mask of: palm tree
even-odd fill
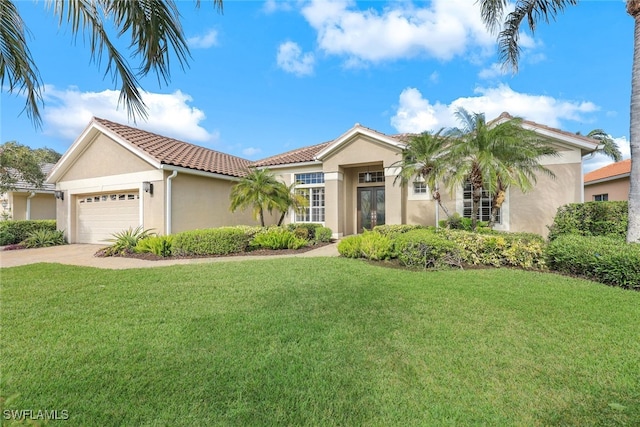
[[[547,23],[568,6],[577,5],[578,0],[517,0],[514,11],[506,15],[503,24],[502,19],[505,8],[509,5],[509,0],[479,0],[482,18],[489,29],[494,31],[504,24],[498,36],[499,51],[503,63],[517,71],[520,50],[519,43],[519,36],[520,26],[525,18],[531,31],[534,33],[537,22],[542,18]],[[640,0],[626,0],[626,11],[633,17],[635,25],[634,38],[634,50],[631,85],[630,133],[631,165],[628,211],[629,220],[627,234],[627,242],[640,242],[640,236]]]
[[[589,137],[600,141],[602,147],[595,151],[599,152],[607,156],[616,162],[622,161],[622,154],[614,141],[608,133],[601,129],[594,129],[586,135]]]
[[[287,214],[291,209],[296,213],[301,213],[309,204],[308,198],[296,191],[295,186],[298,184],[295,182],[288,186],[280,181],[279,196],[278,195],[279,204],[278,209],[281,213],[277,226],[281,226]]]
[[[273,209],[279,209],[284,205],[282,200],[283,194],[282,185],[268,169],[253,169],[236,184],[232,188],[230,196],[231,202],[230,211],[234,212],[239,209],[243,210],[249,208],[253,208],[254,217],[260,220],[260,225],[265,226],[264,211],[272,213]]]
[[[554,155],[555,150],[538,138],[535,132],[522,128],[522,118],[510,118],[497,122],[488,123],[483,113],[470,113],[461,107],[455,114],[462,126],[450,130],[447,134],[456,138],[451,147],[449,155],[453,162],[452,172],[448,179],[448,186],[451,192],[458,189],[468,182],[471,187],[472,205],[471,209],[472,229],[476,228],[480,213],[483,192],[488,193],[499,208],[504,200],[507,188],[515,186],[526,192],[535,186],[537,172],[542,172],[553,176],[552,172],[539,163],[540,155]],[[495,223],[496,209],[492,211]]]
[[[451,161],[448,155],[448,149],[451,144],[450,138],[443,134],[442,129],[436,133],[425,132],[414,136],[410,139],[402,153],[402,159],[394,163],[393,167],[400,167],[400,172],[396,179],[400,179],[402,185],[406,185],[413,182],[418,178],[422,178],[427,186],[432,192],[433,198],[449,218],[450,215],[448,210],[442,203],[438,185],[445,180],[450,171]]]
[[[89,43],[92,61],[99,65],[104,54],[107,58],[106,73],[111,73],[114,83],[121,81],[121,86],[119,103],[126,107],[129,117],[134,120],[138,117],[146,117],[146,107],[142,99],[138,79],[145,76],[153,70],[160,80],[169,81],[170,73],[169,58],[175,55],[182,69],[187,65],[190,55],[180,22],[180,16],[174,0],[117,1],[111,0],[73,1],[53,0],[45,3],[50,5],[49,11],[58,19],[60,25],[67,23],[74,38],[81,34]],[[41,125],[40,107],[43,103],[41,77],[28,45],[26,36],[28,30],[13,0],[0,0],[0,85],[10,93],[24,93],[26,97],[25,112],[37,127]],[[107,33],[106,22],[111,22],[116,29],[118,38],[129,32],[134,56],[141,59],[138,73],[134,73],[124,56],[117,49]],[[222,0],[212,0],[215,7],[222,12]]]

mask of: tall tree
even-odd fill
[[[526,19],[530,32],[534,32],[538,21],[543,20],[547,23],[554,18],[568,6],[577,5],[578,0],[517,0],[514,11],[504,16],[504,12],[509,2],[508,0],[478,0],[480,5],[482,18],[488,28],[493,31],[502,27],[498,35],[499,52],[503,63],[517,71],[520,52],[519,39],[519,32],[522,21]],[[630,189],[629,193],[627,242],[640,242],[640,0],[626,0],[626,9],[628,13],[634,20],[634,50],[631,81],[630,137],[631,159]]]
[[[450,138],[444,134],[442,129],[435,133],[427,132],[411,137],[402,153],[402,159],[393,165],[400,168],[400,174],[395,178],[400,180],[403,186],[412,183],[418,178],[422,178],[427,186],[432,192],[433,198],[443,210],[448,218],[450,215],[448,209],[442,203],[439,190],[439,186],[448,176],[451,171],[451,160],[447,150],[450,148],[451,142]]]
[[[461,107],[455,114],[462,127],[449,130],[448,135],[455,137],[449,155],[453,162],[452,172],[448,179],[448,186],[451,191],[458,189],[468,182],[471,187],[472,207],[471,212],[472,226],[475,230],[480,214],[482,194],[486,191],[500,208],[505,197],[506,191],[510,186],[515,186],[525,192],[533,188],[536,181],[537,174],[541,172],[553,176],[552,172],[539,163],[541,155],[554,155],[555,150],[539,138],[535,132],[523,128],[521,118],[507,118],[491,123],[487,122],[483,113],[470,113]]]
[[[272,172],[267,169],[253,169],[236,184],[232,188],[230,196],[231,202],[230,210],[234,212],[239,209],[243,209],[252,208],[255,219],[259,219],[261,225],[265,227],[264,211],[272,213],[274,209],[279,210],[283,205],[283,194],[282,183],[277,180]]]
[[[284,183],[280,182],[279,194],[278,198],[279,204],[278,209],[281,213],[277,226],[281,226],[289,210],[292,210],[296,213],[302,213],[307,206],[308,208],[309,202],[308,197],[301,193],[300,190],[296,191],[295,187],[299,183],[295,182],[288,186]]]
[[[41,188],[46,177],[42,170],[43,163],[55,163],[62,156],[50,148],[42,148],[34,149],[14,141],[10,141],[0,145],[0,194],[15,189],[15,184],[20,180],[24,181],[36,188]]]
[[[74,39],[81,35],[89,43],[92,61],[99,65],[104,54],[107,59],[106,74],[111,73],[114,84],[121,83],[119,103],[125,106],[130,118],[146,117],[146,108],[140,90],[139,79],[152,71],[167,84],[170,77],[170,57],[174,55],[183,70],[188,64],[190,54],[180,21],[180,16],[174,0],[100,0],[82,1],[48,0],[48,9],[58,20],[60,26],[67,24]],[[0,0],[0,85],[10,93],[20,93],[25,95],[26,101],[24,110],[37,126],[41,125],[40,108],[43,104],[41,76],[27,42],[28,31],[14,0]],[[106,23],[111,23],[116,29],[116,38],[129,34],[131,39],[130,44],[134,57],[140,59],[139,71],[135,74],[124,56],[115,46],[107,31]],[[222,12],[222,0],[211,0],[215,7]],[[196,7],[201,3],[197,0]]]

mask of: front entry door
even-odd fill
[[[377,225],[385,225],[385,187],[362,187],[357,190],[358,196],[357,206],[358,214],[358,233],[362,233],[363,229],[370,230]]]

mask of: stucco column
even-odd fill
[[[386,224],[403,224],[403,218],[402,211],[403,205],[402,201],[403,188],[400,184],[399,181],[394,184],[395,179],[400,172],[400,168],[394,167],[384,167],[385,175],[385,206]]]
[[[343,182],[344,177],[342,172],[324,172],[325,186],[325,226],[332,230],[334,238],[341,238],[344,234],[344,205]]]

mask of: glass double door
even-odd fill
[[[358,233],[362,233],[364,229],[370,230],[377,225],[385,225],[385,187],[359,187],[357,190],[357,203]]]

